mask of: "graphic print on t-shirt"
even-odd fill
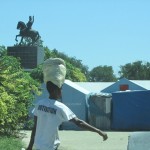
[[[38,108],[38,110],[50,113],[55,114],[56,114],[57,109],[49,107],[43,105],[39,105]]]

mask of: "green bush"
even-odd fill
[[[27,130],[32,130],[33,126],[34,126],[34,122],[33,118],[28,118],[30,119],[27,119],[24,125],[24,128],[22,129]]]
[[[39,89],[38,91],[39,83],[30,77],[29,73],[25,72],[20,68],[20,64],[18,60],[13,57],[3,56],[5,57],[1,57],[0,62],[0,134],[13,134],[21,128],[23,127],[25,122],[28,115],[28,111],[29,107],[31,107],[33,99],[34,99],[34,94],[40,94]]]

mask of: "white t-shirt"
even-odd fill
[[[54,150],[54,144],[57,134],[57,130],[59,126],[62,122],[68,121],[76,117],[76,116],[67,106],[60,102],[55,100],[48,99],[44,99],[44,100],[39,101],[35,107],[34,111],[34,115],[37,116],[37,124],[35,137],[34,144],[35,148],[39,150]]]

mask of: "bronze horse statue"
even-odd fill
[[[39,33],[37,33],[39,32],[34,30],[28,29],[27,28],[24,22],[20,21],[19,21],[17,25],[17,29],[21,31],[20,32],[18,35],[17,34],[15,40],[18,41],[17,38],[19,35],[21,38],[19,45],[21,45],[23,41],[24,38],[31,38],[32,42],[29,43],[29,45],[33,45],[36,41],[37,42],[40,37]]]

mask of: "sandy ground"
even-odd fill
[[[109,137],[107,141],[103,141],[101,137],[97,134],[92,132],[86,131],[59,131],[60,141],[61,139],[61,144],[58,150],[127,150],[128,141],[128,137],[130,134],[130,132],[107,132],[108,136]],[[23,141],[25,143],[25,147],[28,145],[31,133],[31,131],[21,131],[21,134],[22,132],[24,136]]]

